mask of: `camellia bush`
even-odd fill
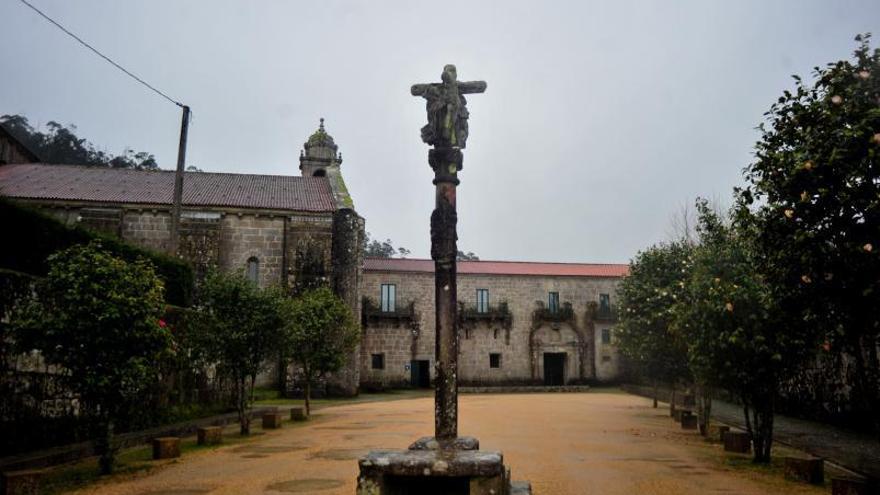
[[[676,383],[689,380],[690,372],[688,367],[687,346],[680,333],[676,332],[672,326],[674,315],[671,309],[684,292],[684,281],[688,279],[689,257],[693,248],[687,241],[678,241],[670,243],[655,245],[639,253],[631,263],[629,275],[623,279],[618,290],[620,310],[616,333],[618,350],[655,386],[654,406],[657,406],[656,389],[660,383],[671,385],[673,392],[673,398],[670,402],[670,408],[674,409],[674,395]]]
[[[327,287],[321,287],[303,293],[295,299],[287,300],[284,311],[285,331],[285,346],[293,362],[301,367],[305,384],[305,400],[306,414],[310,413],[310,398],[312,385],[328,373],[339,371],[346,363],[359,342],[360,335],[359,328],[348,306]]]
[[[849,404],[841,409],[851,409],[857,422],[880,431],[880,359],[877,354],[880,342],[880,226],[880,49],[870,49],[868,35],[856,37],[859,44],[852,60],[843,60],[815,68],[814,82],[808,83],[797,77],[794,91],[785,91],[768,112],[756,150],[756,161],[746,169],[747,186],[737,191],[741,217],[756,231],[755,267],[774,288],[774,299],[789,321],[796,322],[803,334],[820,333],[823,352],[845,356],[854,370],[842,377],[841,387],[848,389]]]
[[[162,283],[152,265],[144,259],[128,262],[104,251],[100,243],[94,242],[87,245],[68,248],[49,257],[47,276],[37,284],[37,296],[14,320],[16,344],[21,351],[38,350],[47,364],[77,396],[81,413],[90,418],[94,425],[101,472],[108,473],[113,470],[116,450],[113,443],[114,426],[137,403],[141,393],[157,379],[157,363],[168,357],[171,347],[171,335],[160,319],[164,309]]]
[[[283,325],[280,317],[281,295],[279,290],[260,288],[239,273],[213,273],[208,276],[201,290],[201,301],[197,308],[197,312],[190,324],[190,331],[197,334],[190,337],[200,343],[207,361],[215,364],[218,373],[228,378],[233,386],[233,398],[239,418],[241,435],[250,434],[250,420],[249,411],[254,383],[258,374],[265,369],[270,358],[276,356],[281,343],[280,334]]]

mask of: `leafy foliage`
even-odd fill
[[[49,269],[48,257],[54,252],[79,244],[86,244],[94,240],[100,241],[103,250],[111,252],[114,256],[130,261],[142,258],[150,260],[164,284],[166,300],[171,304],[186,306],[190,304],[194,283],[193,269],[188,263],[170,256],[134,246],[116,238],[79,227],[69,227],[58,220],[33,209],[0,199],[0,215],[3,219],[5,227],[16,235],[16,242],[0,243],[0,267],[35,275],[45,275]]]
[[[38,297],[16,319],[16,340],[23,350],[38,349],[48,364],[55,365],[69,387],[78,394],[82,410],[95,420],[100,433],[99,444],[102,472],[112,472],[115,453],[112,443],[113,424],[138,401],[140,392],[157,378],[155,364],[168,356],[171,342],[170,332],[159,322],[163,309],[163,286],[152,265],[145,258],[129,262],[104,250],[98,241],[84,246],[75,246],[50,256],[48,276],[38,284]]]
[[[786,91],[766,114],[767,123],[761,126],[762,136],[756,147],[757,160],[744,171],[749,185],[737,191],[741,220],[756,231],[756,267],[776,289],[774,296],[790,322],[798,322],[802,332],[824,334],[830,350],[852,356],[856,368],[851,396],[866,421],[880,431],[880,366],[877,355],[880,338],[880,276],[880,92],[880,50],[869,48],[869,34],[855,38],[860,43],[852,60],[843,60],[815,69],[815,81],[811,86],[795,76],[796,87],[793,92]]]
[[[640,368],[643,374],[657,381],[675,384],[689,378],[686,344],[680,334],[674,331],[672,307],[681,297],[685,290],[685,282],[688,278],[688,259],[693,247],[686,242],[678,241],[653,246],[638,254],[631,264],[629,276],[623,279],[618,289],[620,311],[619,322],[616,332],[619,351],[633,364]]]
[[[776,303],[773,289],[755,269],[753,244],[754,233],[738,225],[725,222],[724,218],[710,209],[705,201],[697,201],[699,242],[694,250],[686,294],[675,306],[676,325],[687,338],[690,366],[699,384],[711,387],[721,387],[739,396],[745,407],[745,420],[754,442],[754,462],[769,462],[772,443],[774,405],[780,382],[814,353],[816,347],[803,329],[786,319]]]
[[[42,132],[32,127],[26,117],[19,115],[2,115],[0,119],[0,124],[18,140],[35,153],[44,163],[100,166],[144,170],[155,170],[159,168],[152,154],[145,152],[137,152],[126,148],[121,155],[114,155],[99,150],[90,142],[76,135],[76,125],[65,126],[55,121],[50,121],[46,124],[47,132]]]
[[[248,414],[254,382],[258,374],[263,370],[268,358],[274,356],[279,347],[282,322],[279,310],[281,298],[280,292],[273,288],[261,289],[240,274],[234,273],[213,273],[206,280],[202,289],[197,322],[190,322],[191,325],[200,325],[201,330],[191,327],[190,331],[198,332],[208,361],[216,363],[218,373],[228,376],[234,386],[234,398],[239,417],[241,434],[245,435],[250,433],[250,419]]]
[[[286,343],[284,348],[289,349],[291,358],[302,367],[304,378],[306,382],[306,409],[308,414],[311,387],[316,380],[331,372],[340,371],[359,342],[360,335],[358,326],[348,306],[328,288],[322,287],[304,293],[295,299],[286,301],[284,313]]]
[[[396,255],[402,258],[404,258],[410,254],[410,250],[403,247],[394,248],[392,239],[387,239],[383,242],[371,238],[371,234],[367,231],[365,234],[364,247],[364,257],[381,258],[392,258]]]

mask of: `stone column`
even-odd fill
[[[351,310],[356,321],[360,321],[359,283],[361,266],[361,243],[363,227],[362,220],[353,209],[343,208],[336,211],[333,216],[333,228],[331,248],[332,267],[331,272],[331,286],[334,293],[342,299]],[[349,357],[348,364],[328,381],[328,386],[335,394],[348,396],[357,395],[359,386],[360,358],[360,350],[359,345]]]
[[[439,442],[457,438],[457,361],[458,355],[456,262],[457,248],[457,235],[456,188],[459,182],[456,174],[462,167],[462,153],[457,149],[440,148],[429,150],[429,162],[435,173],[434,183],[436,187],[436,206],[431,216],[431,254],[435,264],[435,299],[436,311],[435,334],[435,437]]]

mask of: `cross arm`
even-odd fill
[[[458,85],[459,92],[462,94],[482,93],[486,91],[487,85],[486,81],[469,81],[467,82],[459,82]]]

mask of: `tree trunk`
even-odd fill
[[[658,381],[655,379],[653,382],[653,408],[658,408]]]
[[[113,436],[114,426],[112,420],[105,417],[99,420],[98,431],[98,435],[95,441],[95,446],[96,452],[99,456],[99,466],[101,474],[109,474],[113,473],[115,466],[115,456],[116,450],[113,445]]]
[[[670,416],[674,417],[676,409],[675,401],[676,399],[676,386],[675,382],[672,382],[671,386],[670,409]]]
[[[707,387],[700,385],[698,387],[698,424],[699,430],[702,436],[707,436],[708,434],[710,424],[712,403],[711,390]]]
[[[243,376],[238,379],[236,384],[237,392],[237,407],[240,425],[240,433],[243,437],[249,435],[250,431],[250,418],[247,412],[247,402],[246,377]]]
[[[311,379],[307,377],[305,385],[305,410],[306,416],[310,416],[310,403],[311,383]]]
[[[752,438],[754,446],[754,455],[753,462],[756,463],[766,464],[770,463],[772,442],[773,438],[774,402],[772,395],[764,395],[755,399],[752,409],[754,431]]]

